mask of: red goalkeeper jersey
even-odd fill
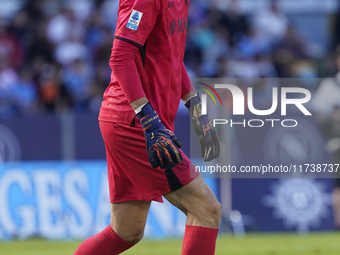
[[[139,47],[140,51],[140,56],[135,60],[141,80],[143,89],[146,96],[166,127],[173,130],[173,124],[182,94],[182,72],[187,30],[189,0],[120,0],[117,25],[114,40],[122,40],[133,44]],[[136,114],[131,107],[118,82],[112,73],[110,83],[104,94],[104,98],[98,120],[120,123],[130,125]]]

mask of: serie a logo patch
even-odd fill
[[[144,14],[135,10],[132,10],[132,12],[130,16],[129,20],[127,24],[127,28],[131,29],[135,31],[137,30],[143,15]]]

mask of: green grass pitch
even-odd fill
[[[243,255],[247,254],[264,255],[315,255],[340,255],[340,233],[323,233],[319,232],[304,236],[299,236],[295,234],[250,234],[243,238],[237,238],[229,236],[223,236],[219,237],[216,251],[216,255]],[[0,255],[72,255],[75,250],[81,241],[49,241],[37,239],[24,241],[0,242]],[[168,240],[164,241],[144,240],[124,254],[129,255],[180,255],[181,249],[181,240]]]

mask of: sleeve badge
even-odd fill
[[[132,10],[132,12],[130,16],[126,27],[135,31],[137,30],[143,15],[144,14],[140,12],[135,10]]]

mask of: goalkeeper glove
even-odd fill
[[[178,148],[181,148],[181,143],[179,139],[169,130],[165,128],[160,119],[152,107],[150,103],[147,103],[137,115],[138,119],[139,119],[144,131],[149,160],[152,168],[156,168],[160,167],[162,169],[169,168],[173,168],[174,166],[182,161],[182,156]]]
[[[207,115],[201,115],[201,101],[197,93],[197,95],[193,97],[185,104],[190,112],[192,122],[194,130],[198,137],[200,148],[201,157],[203,157],[205,161],[210,161],[213,159],[218,157],[220,153],[220,144],[218,135],[210,120]]]

